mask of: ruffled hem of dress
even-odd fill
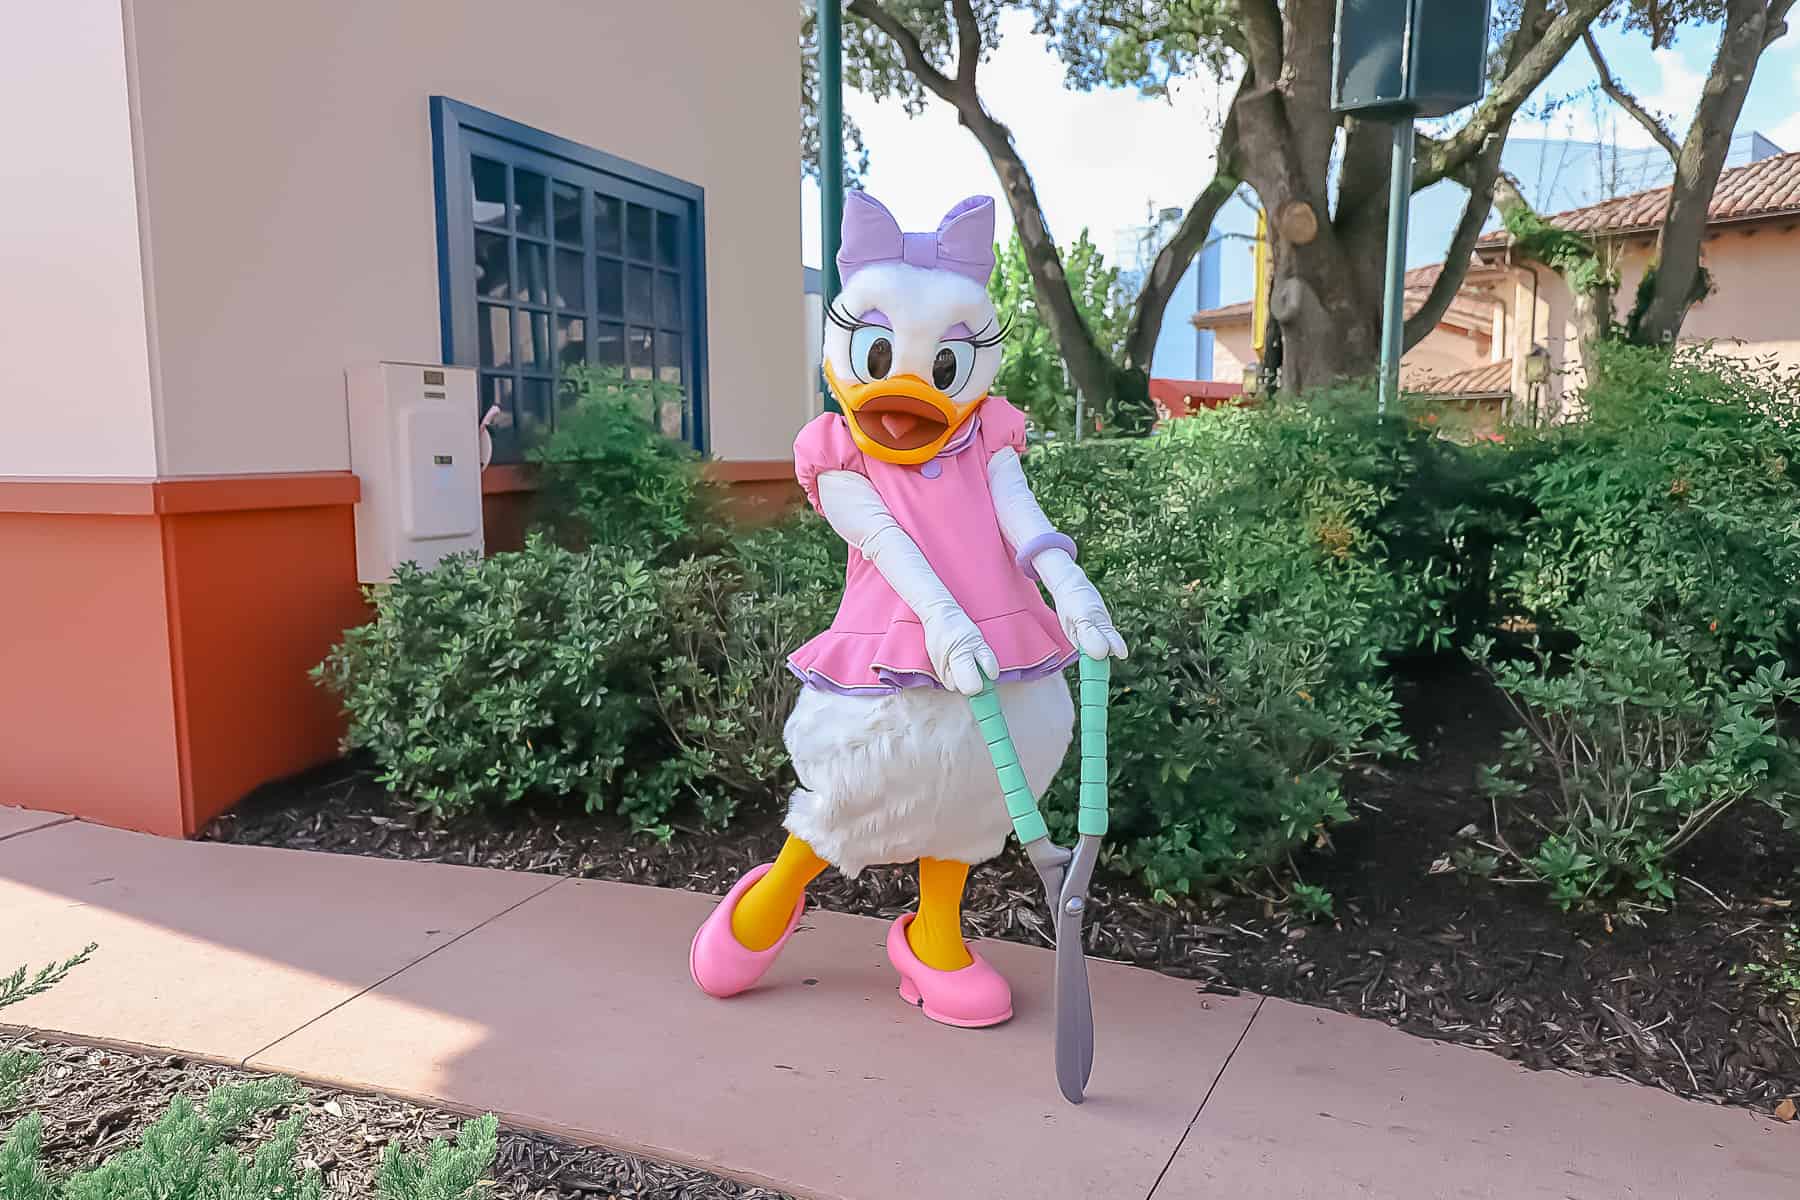
[[[793,653],[788,660],[788,668],[804,685],[843,695],[884,695],[915,687],[943,688],[926,656],[922,627],[915,622],[897,621],[884,633],[855,633],[827,630]],[[1063,672],[1079,655],[1056,625],[1054,616],[1047,608],[1040,615],[1025,610],[975,621],[1000,663],[999,683],[1023,682]]]

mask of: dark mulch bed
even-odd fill
[[[1439,863],[1453,849],[1493,838],[1494,813],[1475,787],[1475,772],[1513,721],[1500,697],[1463,667],[1436,662],[1406,668],[1399,689],[1420,760],[1361,772],[1346,783],[1360,819],[1336,833],[1334,847],[1299,862],[1306,880],[1336,894],[1337,923],[1311,926],[1256,894],[1219,895],[1173,905],[1154,903],[1130,882],[1101,879],[1089,924],[1092,953],[1198,981],[1215,991],[1245,989],[1379,1019],[1416,1034],[1477,1046],[1530,1066],[1625,1077],[1687,1096],[1769,1110],[1800,1093],[1800,1016],[1761,995],[1736,969],[1778,946],[1800,878],[1800,842],[1754,811],[1719,825],[1683,857],[1681,902],[1639,926],[1601,915],[1559,913],[1538,887],[1474,880]],[[439,823],[421,817],[350,763],[267,788],[207,831],[214,840],[545,872],[722,893],[751,865],[771,858],[782,837],[773,813],[742,819],[732,833],[654,843],[596,819],[520,811]],[[970,933],[1045,944],[1041,891],[1024,857],[1014,852],[978,871],[970,884]],[[854,882],[828,874],[812,892],[826,909],[890,918],[911,907],[916,894],[909,871],[871,870]],[[1502,835],[1526,833],[1503,822]]]
[[[164,1114],[178,1093],[198,1104],[212,1088],[253,1078],[248,1073],[174,1057],[156,1058],[27,1038],[0,1040],[0,1051],[17,1047],[43,1056],[44,1068],[27,1083],[15,1112],[0,1107],[0,1132],[27,1111],[44,1115],[44,1163],[54,1178],[95,1166],[113,1154],[137,1145],[145,1128]],[[757,1189],[695,1170],[596,1149],[586,1149],[540,1135],[503,1129],[487,1196],[509,1200],[787,1200],[778,1193]],[[420,1152],[436,1137],[453,1140],[464,1118],[386,1097],[304,1087],[306,1118],[297,1161],[321,1168],[329,1197],[373,1198],[373,1175],[389,1144]],[[265,1140],[278,1121],[292,1115],[292,1108],[255,1121],[237,1141],[246,1157]]]

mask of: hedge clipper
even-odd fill
[[[970,701],[999,778],[1014,829],[1042,882],[1053,921],[1055,958],[1055,1067],[1060,1090],[1069,1103],[1080,1104],[1091,1073],[1094,1044],[1093,1013],[1082,934],[1089,887],[1108,822],[1107,710],[1111,667],[1110,659],[1080,656],[1079,699],[1081,744],[1077,844],[1073,850],[1053,844],[1035,798],[1031,794],[992,680]]]

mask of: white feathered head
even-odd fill
[[[1000,364],[1003,331],[985,289],[993,266],[994,204],[990,197],[970,197],[950,210],[934,233],[904,233],[886,207],[859,191],[846,197],[841,248],[836,258],[843,289],[827,313],[823,358],[827,382],[842,407],[854,439],[864,452],[883,461],[906,464],[924,463],[944,448],[985,399]]]

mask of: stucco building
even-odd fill
[[[490,547],[517,537],[520,443],[556,423],[558,376],[572,363],[612,365],[682,385],[689,402],[675,424],[734,481],[786,477],[792,433],[814,410],[793,281],[800,248],[794,11],[777,0],[595,4],[321,0],[276,6],[218,1],[61,0],[14,14],[0,49],[0,264],[0,355],[7,383],[0,443],[0,637],[9,669],[0,701],[0,799],[164,833],[189,833],[262,782],[332,756],[340,728],[334,701],[304,674],[365,611],[355,571],[345,369],[362,362],[459,363],[478,372],[481,407],[498,406],[496,465],[485,475]]]

